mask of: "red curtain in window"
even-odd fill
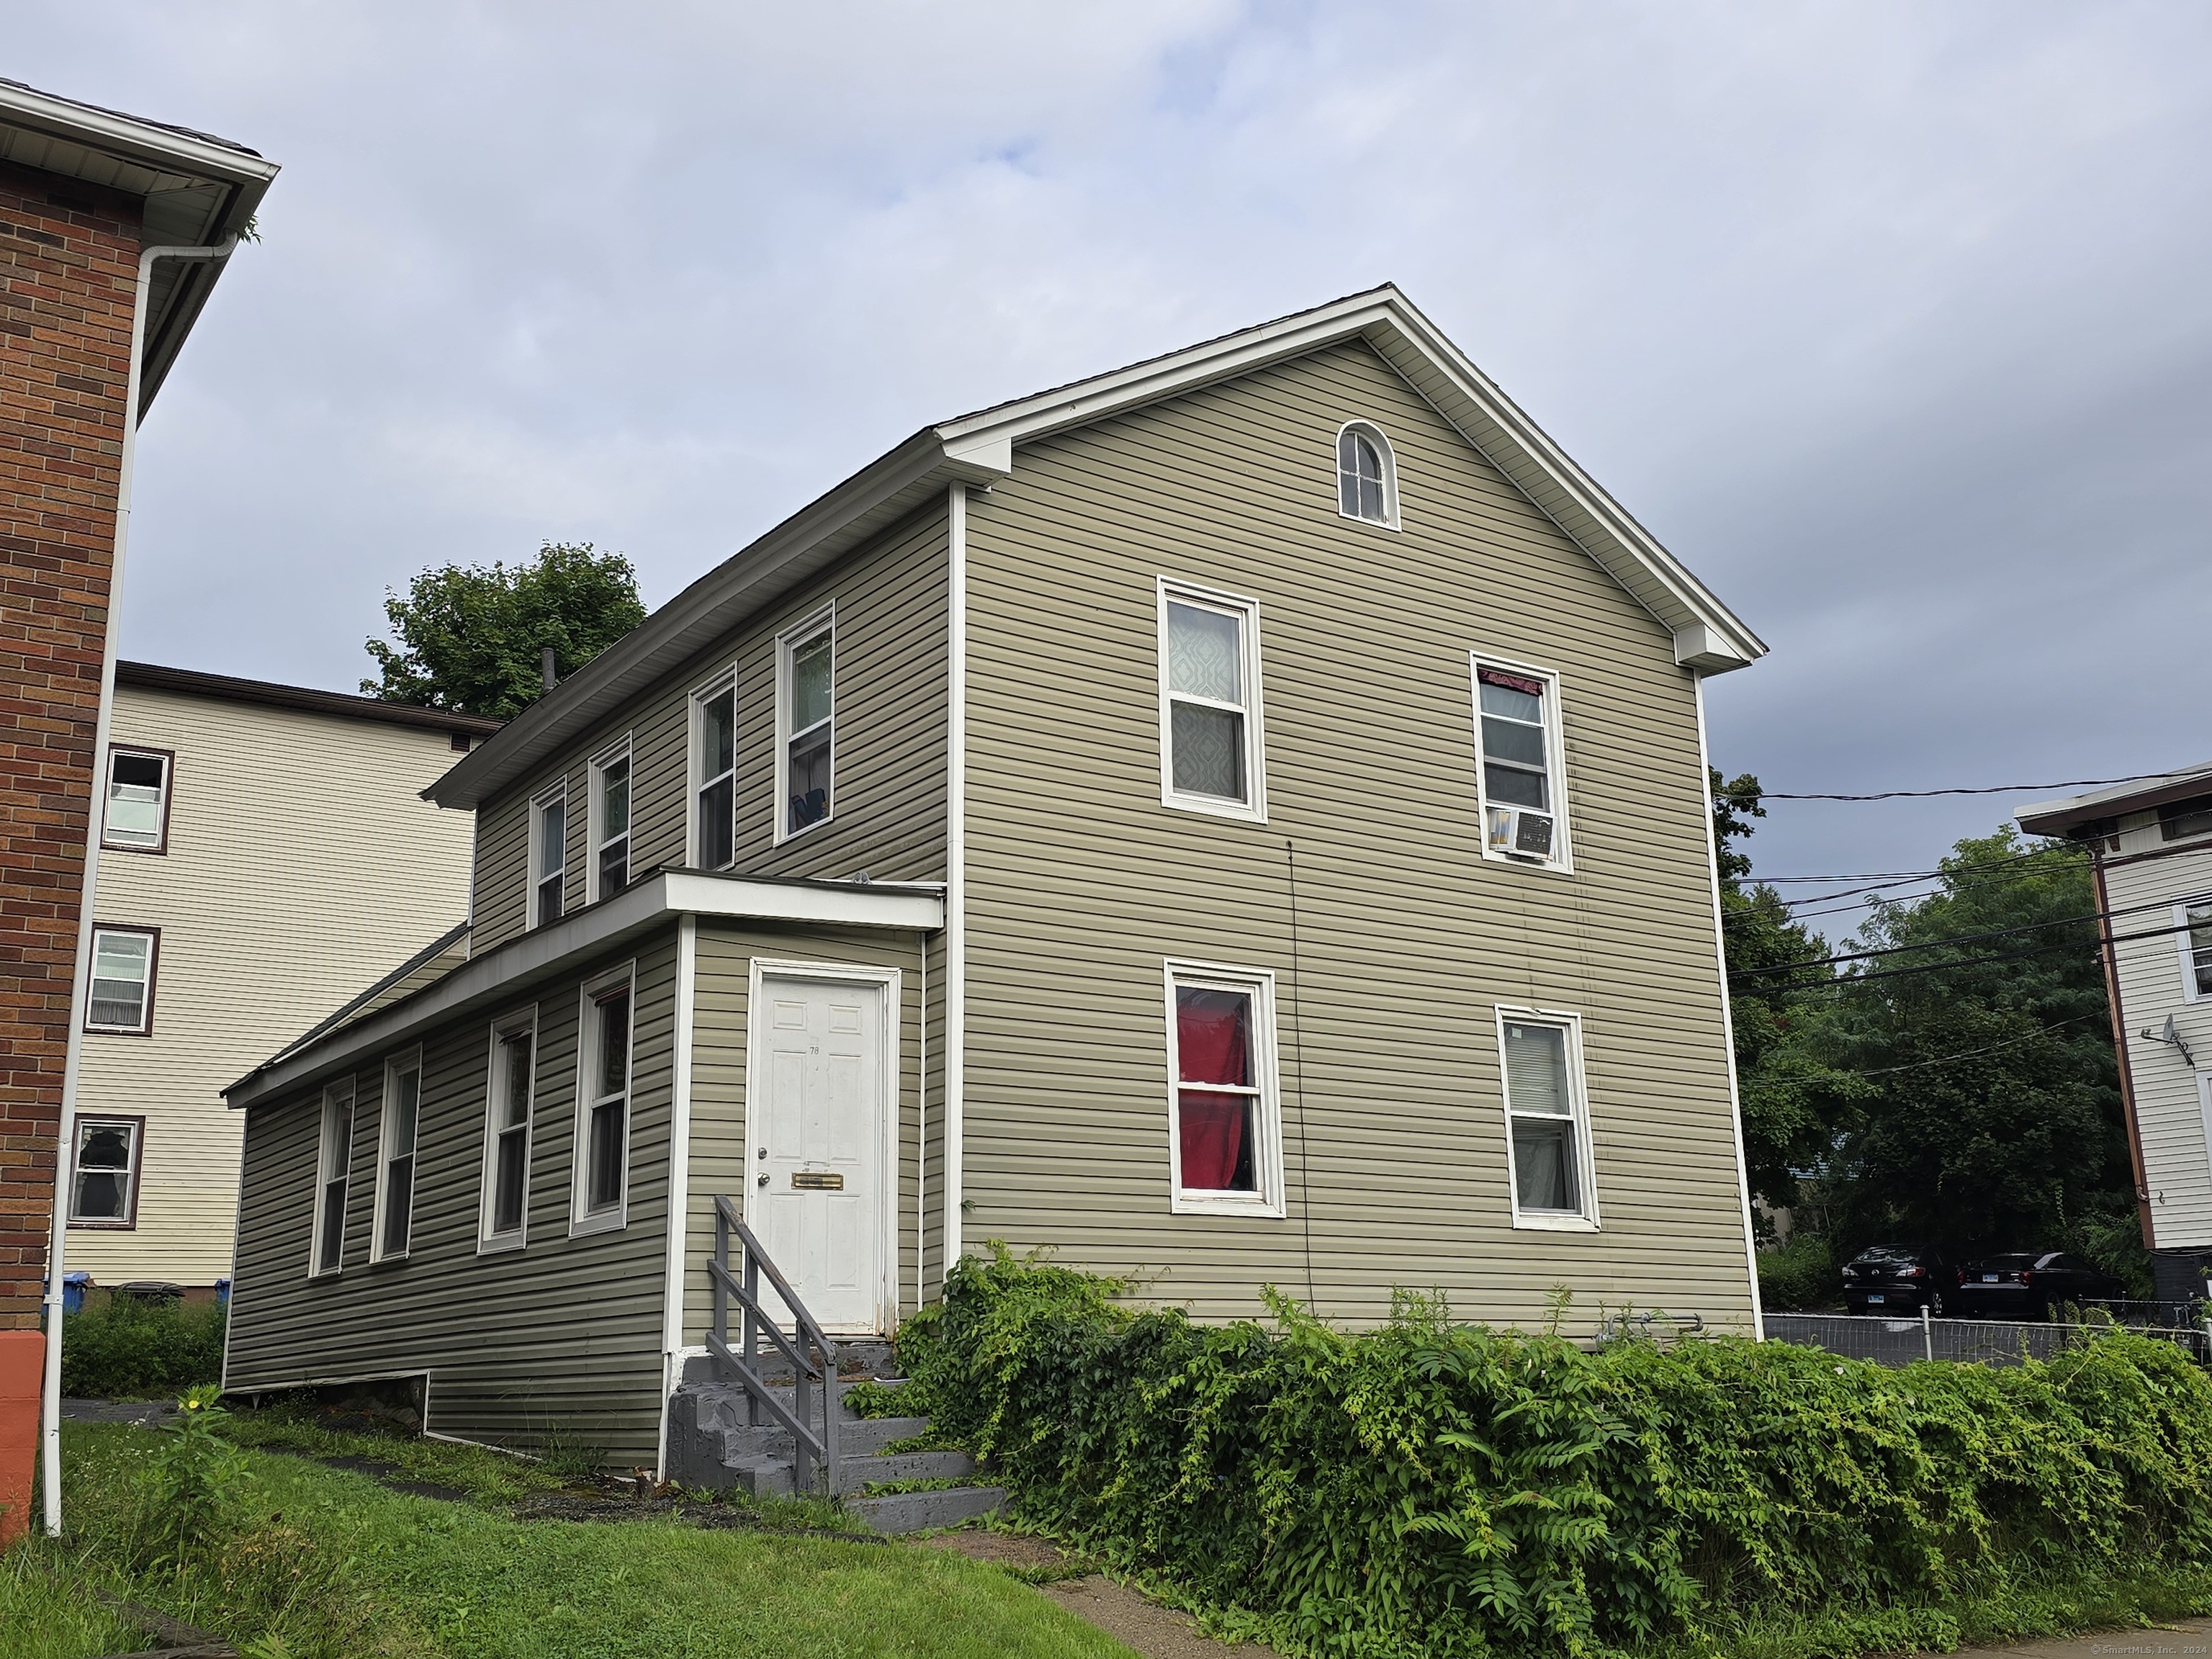
[[[1177,993],[1177,1041],[1180,1081],[1183,1084],[1250,1085],[1249,997],[1237,992],[1181,988]],[[1178,1107],[1182,1186],[1197,1190],[1227,1190],[1234,1182],[1247,1132],[1249,1097],[1185,1087],[1178,1091]]]

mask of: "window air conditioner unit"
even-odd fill
[[[1493,808],[1488,811],[1488,847],[1492,851],[1534,859],[1550,860],[1554,854],[1554,820],[1551,815],[1525,808]]]

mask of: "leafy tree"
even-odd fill
[[[362,681],[362,694],[389,701],[498,718],[513,717],[542,694],[542,652],[549,645],[555,649],[556,675],[565,678],[645,620],[634,567],[619,553],[599,554],[591,544],[545,543],[532,562],[428,568],[411,580],[406,597],[387,591],[386,611],[397,644],[371,638],[365,647],[381,671],[381,679]]]
[[[2133,1278],[2142,1253],[2126,1246],[2135,1205],[2095,923],[2079,920],[2097,908],[2085,853],[2063,842],[2027,841],[2008,827],[1988,837],[1963,839],[1942,862],[1940,889],[1918,902],[1881,904],[1858,932],[1869,950],[1897,945],[1934,947],[1855,965],[1835,983],[1838,1017],[1830,1033],[1870,1088],[1838,1119],[1835,1162],[1837,1220],[1848,1244],[1882,1237],[1924,1240],[1962,1255],[2001,1249],[2082,1247]],[[1947,941],[2001,934],[1942,950]]]
[[[1863,1084],[1823,1057],[1837,1047],[1832,1030],[1837,1010],[1820,983],[1826,971],[1811,969],[1807,975],[1772,971],[1831,955],[1826,940],[1793,921],[1781,896],[1768,884],[1745,885],[1752,866],[1749,856],[1731,844],[1753,833],[1752,819],[1765,816],[1758,779],[1748,773],[1726,781],[1716,769],[1711,775],[1714,836],[1719,868],[1723,931],[1747,1175],[1753,1194],[1778,1209],[1800,1201],[1800,1171],[1820,1168],[1832,1150],[1834,1125],[1846,1103],[1867,1091]]]

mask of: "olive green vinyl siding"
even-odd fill
[[[1352,343],[1021,449],[1012,477],[969,507],[967,1048],[963,1240],[1051,1249],[1063,1264],[1141,1276],[1150,1297],[1216,1317],[1256,1314],[1267,1283],[1351,1322],[1386,1316],[1393,1287],[1443,1291],[1462,1317],[1535,1322],[1554,1285],[1570,1286],[1585,1324],[1605,1306],[1670,1309],[1741,1327],[1752,1310],[1709,880],[1706,813],[1692,678],[1673,662],[1669,635],[1369,349]],[[1176,956],[1275,973],[1287,1215],[1282,1219],[1170,1213],[1163,959]],[[1160,804],[1155,579],[1201,582],[1257,601],[1263,666],[1267,823],[1175,811]],[[1601,1232],[1514,1229],[1494,1012],[1498,1004],[1536,1005],[1582,1016]],[[1556,671],[1561,678],[1573,873],[1484,861],[1480,850],[1469,653],[1482,651]],[[1395,447],[1401,531],[1338,516],[1333,444],[1343,422],[1373,420]]]
[[[715,1195],[728,1195],[742,1212],[750,1171],[744,1115],[750,982],[753,960],[896,969],[902,975],[897,1020],[899,1117],[896,1225],[899,1307],[903,1314],[914,1310],[918,1224],[933,1275],[941,1255],[942,1105],[941,1037],[933,1027],[925,1073],[922,1051],[924,941],[915,934],[719,922],[702,919],[697,928],[684,1343],[695,1347],[703,1344],[709,1320]],[[925,1085],[928,1103],[930,1192],[939,1200],[926,1215],[917,1214],[920,1104]],[[927,940],[930,1018],[941,1022],[942,945],[933,936]]]
[[[234,1392],[378,1376],[429,1374],[428,1430],[465,1439],[529,1449],[555,1432],[600,1447],[617,1462],[650,1463],[655,1456],[660,1407],[676,929],[637,944],[627,1224],[622,1230],[569,1237],[576,1092],[575,1058],[581,984],[633,958],[625,950],[487,1012],[437,1028],[426,1036],[410,1249],[404,1261],[369,1261],[383,1073],[381,1059],[359,1070],[343,1269],[337,1276],[307,1276],[322,1090],[250,1109],[246,1127],[239,1252],[225,1382]],[[526,1248],[477,1254],[491,1024],[535,1004],[538,1023]]]
[[[737,676],[736,870],[757,876],[844,878],[866,872],[879,880],[942,879],[945,871],[946,539],[944,507],[938,503],[794,591],[633,702],[554,763],[479,812],[472,948],[480,952],[524,930],[527,921],[528,803],[565,780],[568,793],[566,909],[585,903],[587,772],[591,760],[628,732],[633,744],[631,869],[634,876],[686,860],[690,824],[690,705],[693,690],[734,665]],[[834,817],[778,847],[775,844],[776,635],[834,602],[836,613]]]

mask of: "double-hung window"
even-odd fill
[[[380,1261],[405,1257],[410,1247],[416,1146],[422,1082],[422,1056],[419,1049],[386,1063],[380,1124],[375,1212],[377,1218],[371,1259]]]
[[[814,618],[778,638],[778,791],[780,801],[778,842],[829,819],[834,810],[835,712],[835,618],[833,611]]]
[[[479,1249],[522,1247],[526,1240],[534,1075],[535,1010],[501,1022],[494,1028],[489,1070],[479,1238]]]
[[[2182,975],[2185,1000],[2190,1002],[2212,999],[2212,896],[2191,899],[2176,907],[2175,921],[2180,943]]]
[[[1253,601],[1160,580],[1158,590],[1159,714],[1164,805],[1264,823],[1266,816],[1257,605]]]
[[[102,835],[103,847],[141,852],[165,852],[173,756],[167,750],[114,747],[110,750]]]
[[[629,884],[632,756],[628,738],[593,761],[590,769],[591,792],[590,798],[591,861],[589,867],[589,898],[594,902],[616,896]]]
[[[354,1094],[350,1079],[327,1087],[322,1097],[315,1200],[311,1242],[311,1276],[337,1273],[342,1267],[347,1208]]]
[[[149,1033],[159,939],[158,929],[104,926],[94,928],[90,993],[86,1009],[85,1030],[94,1032],[143,1036]]]
[[[567,800],[564,787],[532,802],[528,859],[532,875],[531,926],[542,927],[559,920],[562,914],[566,871]]]
[[[145,1120],[140,1117],[88,1116],[76,1119],[76,1148],[70,1192],[69,1223],[73,1226],[125,1229],[134,1226]]]
[[[1284,1213],[1280,1127],[1272,974],[1200,963],[1170,962],[1166,964],[1171,1209],[1175,1212],[1231,1212],[1279,1217]]]
[[[1593,1230],[1599,1220],[1590,1169],[1590,1138],[1583,1080],[1579,1019],[1571,1015],[1501,1007],[1497,1011],[1508,1139],[1512,1212],[1516,1227]]]
[[[581,1004],[582,1036],[579,1062],[578,1110],[572,1232],[589,1231],[623,1225],[629,1141],[634,963],[585,988]]]
[[[692,862],[696,868],[725,869],[734,861],[735,839],[734,813],[735,691],[733,677],[726,677],[721,682],[695,693],[692,702],[692,770],[694,808]]]
[[[1479,787],[1485,856],[1561,869],[1569,865],[1558,676],[1549,672],[1476,658],[1474,672],[1480,755]]]

